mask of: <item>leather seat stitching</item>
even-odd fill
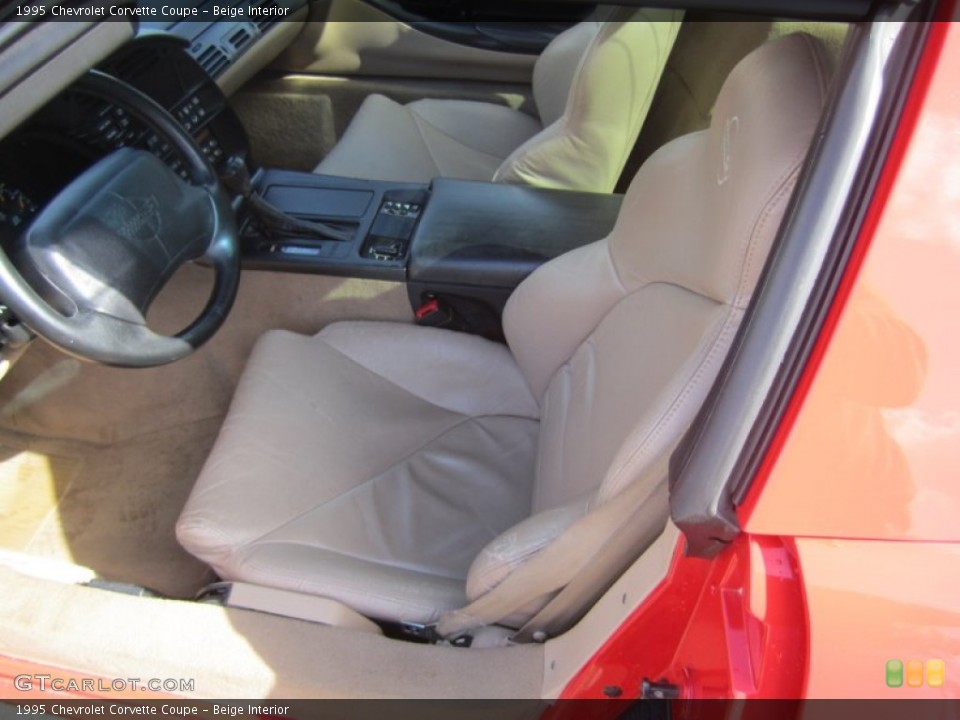
[[[471,151],[484,156],[498,160],[503,161],[504,157],[471,146],[432,123],[414,110],[410,109],[411,114],[417,124],[417,129],[423,139],[425,144],[433,157],[432,151],[430,150],[429,143],[423,133],[421,127],[421,123],[465,148]],[[434,164],[440,169],[438,164],[434,159]]]
[[[358,359],[348,354],[323,338],[315,338],[347,360],[358,367],[388,383],[407,394],[431,406],[447,412],[465,417],[509,417],[533,420],[539,422],[539,419],[521,415],[516,415],[509,413],[501,413],[489,412],[475,416],[469,415],[458,410],[438,404],[418,394],[414,390],[403,385],[391,378],[382,375],[366,365]],[[521,374],[521,377],[525,383],[526,379]],[[532,398],[536,406],[536,398]]]
[[[645,453],[654,440],[662,433],[664,429],[684,405],[687,398],[694,388],[698,385],[704,374],[722,348],[726,345],[725,341],[735,327],[732,319],[736,309],[727,305],[728,310],[724,320],[692,375],[675,396],[673,401],[667,410],[647,432],[635,449],[619,467],[608,472],[609,484],[616,486],[620,482],[623,475],[638,457]]]
[[[402,458],[394,462],[378,473],[352,486],[333,496],[326,499],[320,504],[314,505],[280,523],[279,525],[244,543],[238,550],[244,549],[281,530],[324,505],[330,504],[343,496],[364,486],[384,475],[423,451],[427,447],[437,442],[450,433],[471,422],[493,418],[512,418],[512,416],[483,416],[471,417],[463,416],[463,420],[444,430],[436,436],[428,440]],[[537,422],[524,418],[515,418],[531,422]]]

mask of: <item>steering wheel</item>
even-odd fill
[[[90,71],[73,86],[79,91],[121,107],[177,150],[187,165],[188,183],[151,153],[130,148],[118,149],[89,168],[51,200],[10,249],[12,258],[0,247],[0,298],[24,324],[53,345],[78,358],[121,367],[150,367],[181,359],[209,340],[222,324],[235,299],[240,273],[238,230],[230,199],[190,135],[157,102],[125,83],[99,71]],[[183,264],[202,258],[215,270],[215,284],[210,300],[197,319],[175,336],[160,335],[147,326],[146,313],[162,287]]]

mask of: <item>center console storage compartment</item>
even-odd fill
[[[411,301],[415,308],[436,297],[445,299],[454,306],[459,303],[465,312],[475,312],[477,304],[486,305],[499,316],[508,297],[520,282],[541,264],[568,251],[605,237],[614,227],[623,196],[542,189],[525,186],[437,178],[431,186],[431,195],[413,239],[407,277]]]

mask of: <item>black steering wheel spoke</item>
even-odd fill
[[[163,108],[135,89],[107,75],[91,71],[75,88],[123,107],[176,148],[188,164],[191,182],[186,182],[151,153],[126,147],[115,151],[84,172],[47,205],[22,236],[13,253],[12,265],[4,253],[0,260],[0,289],[12,310],[39,335],[72,355],[106,364],[134,367],[163,364],[182,358],[207,341],[222,324],[234,300],[239,278],[239,254],[236,224],[230,200],[192,138]],[[171,338],[151,331],[144,319],[157,294],[184,263],[205,257],[216,273],[215,290],[206,308],[189,327]]]
[[[186,355],[194,348],[183,338],[164,336],[150,329],[144,319],[140,322],[92,310],[84,310],[67,319],[66,324],[75,330],[78,341],[70,349],[71,354],[83,357],[92,353],[99,352],[101,348],[111,348],[112,365],[130,367],[147,367],[166,363],[170,353],[178,351]]]

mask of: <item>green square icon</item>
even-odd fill
[[[886,664],[886,682],[887,686],[893,688],[902,686],[904,681],[904,666],[902,660],[888,660]]]

